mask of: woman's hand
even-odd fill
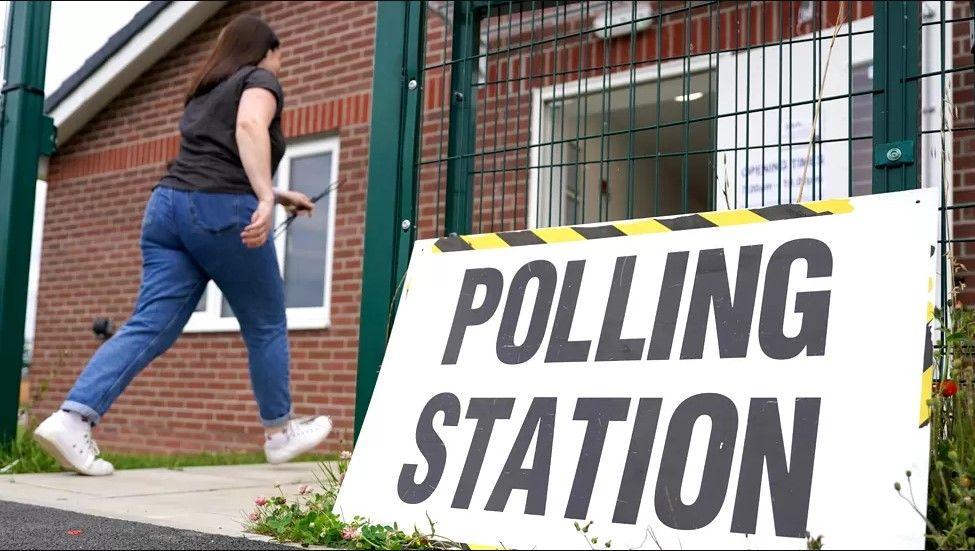
[[[243,243],[249,248],[256,248],[262,246],[267,240],[272,226],[274,203],[272,200],[260,200],[252,216],[251,223],[245,228],[241,234]]]
[[[314,208],[314,204],[306,194],[300,192],[294,191],[275,190],[275,198],[278,204],[282,205],[290,214],[300,215],[305,214],[311,218]]]

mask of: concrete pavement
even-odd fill
[[[0,475],[0,501],[4,501],[62,509],[84,514],[219,535],[242,537],[245,516],[253,510],[255,497],[279,495],[276,485],[290,498],[295,497],[301,484],[316,484],[315,474],[321,472],[317,463],[293,463],[275,466],[265,464],[209,467],[188,467],[181,470],[159,469],[139,469],[118,471],[109,477],[91,478],[68,473],[17,475]]]

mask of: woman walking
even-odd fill
[[[292,419],[289,379],[289,354],[283,286],[271,233],[275,202],[296,213],[311,214],[314,206],[306,195],[297,192],[273,190],[272,176],[284,154],[285,144],[280,124],[284,94],[276,77],[281,65],[280,42],[270,27],[257,17],[239,16],[224,28],[211,55],[197,75],[185,99],[185,109],[180,122],[181,144],[178,156],[152,192],[143,219],[141,241],[143,261],[142,283],[133,315],[122,328],[95,353],[69,393],[61,408],[39,425],[34,434],[39,444],[65,468],[87,475],[109,475],[114,467],[100,455],[90,432],[136,375],[173,344],[192,314],[210,279],[216,282],[237,317],[248,350],[251,381],[266,436],[264,447],[268,462],[283,463],[314,448],[326,438],[333,424],[326,416],[307,420]]]

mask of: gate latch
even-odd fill
[[[875,145],[874,150],[874,166],[877,168],[887,168],[899,166],[905,164],[913,164],[915,159],[914,156],[914,140],[902,141]]]

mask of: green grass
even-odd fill
[[[159,468],[180,469],[184,467],[226,465],[257,464],[266,462],[263,453],[244,453],[240,452],[222,453],[205,453],[165,455],[159,454],[122,454],[105,452],[101,456],[112,463],[116,469]],[[55,460],[44,452],[31,437],[29,431],[20,430],[13,446],[9,449],[0,449],[0,470],[10,467],[2,474],[17,474],[58,472],[62,470]],[[317,455],[300,456],[297,461],[319,461],[334,460],[335,456]]]

